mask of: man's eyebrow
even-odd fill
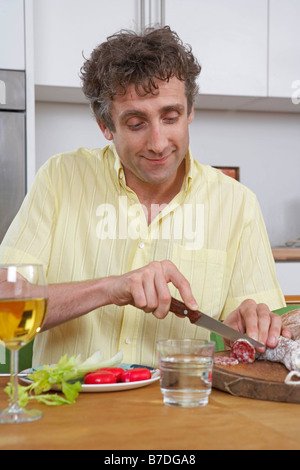
[[[179,113],[184,111],[185,107],[183,105],[179,104],[174,104],[176,105],[170,105],[162,108],[161,112],[165,112],[174,111],[179,112]]]
[[[119,120],[124,122],[127,119],[133,116],[136,117],[146,117],[147,113],[144,112],[136,109],[130,109],[125,111],[119,116]],[[180,113],[184,111],[185,107],[183,105],[179,104],[174,104],[176,105],[169,105],[164,107],[160,109],[160,113],[164,113],[172,111],[175,111]]]

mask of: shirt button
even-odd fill
[[[141,242],[140,241],[139,246],[141,249],[144,248],[144,244],[145,243]]]
[[[126,344],[130,344],[131,342],[130,338],[126,338],[125,342]]]

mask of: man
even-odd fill
[[[125,362],[156,365],[156,340],[168,337],[176,338],[185,337],[209,338],[209,332],[190,324],[189,320],[168,313],[171,295],[182,299],[192,309],[198,308],[274,348],[280,334],[289,335],[289,331],[281,331],[281,319],[269,310],[284,306],[284,300],[276,279],[273,260],[261,215],[255,196],[243,186],[208,166],[201,165],[192,158],[189,148],[189,126],[193,118],[193,101],[197,92],[196,79],[201,69],[190,50],[183,45],[175,33],[167,27],[147,31],[141,35],[121,31],[94,50],[82,68],[83,90],[90,102],[101,131],[112,144],[104,149],[83,149],[53,157],[41,169],[31,190],[3,242],[0,253],[0,261],[37,262],[45,265],[49,283],[49,308],[43,331],[35,340],[34,365],[56,362],[62,354],[81,353],[84,357],[99,348],[106,358],[122,349]]]

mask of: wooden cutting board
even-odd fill
[[[271,401],[293,403],[300,403],[300,385],[288,385],[283,382],[289,372],[283,364],[266,361],[256,361],[251,364],[239,364],[235,366],[227,366],[215,365],[213,370],[212,379],[212,386],[217,389],[231,394],[235,396]],[[231,351],[222,351],[216,353],[216,355],[229,356]]]

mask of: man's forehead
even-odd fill
[[[186,98],[184,82],[181,81],[174,77],[168,81],[156,80],[157,88],[153,90],[153,93],[149,92],[147,94],[141,86],[137,90],[135,84],[129,84],[124,94],[124,91],[116,94],[113,99],[113,103],[117,105],[130,106],[134,103],[134,107],[155,101],[160,101],[160,99],[170,99],[170,103],[163,105],[166,106],[186,106]]]
[[[162,90],[166,89],[166,90],[175,88],[178,89],[185,90],[185,82],[181,80],[180,81],[177,77],[173,77],[167,80],[153,78],[152,82],[155,86],[148,84],[144,84],[129,83],[124,93],[124,88],[120,87],[120,92],[115,95],[117,97],[126,95],[144,97],[150,95],[156,95]]]

